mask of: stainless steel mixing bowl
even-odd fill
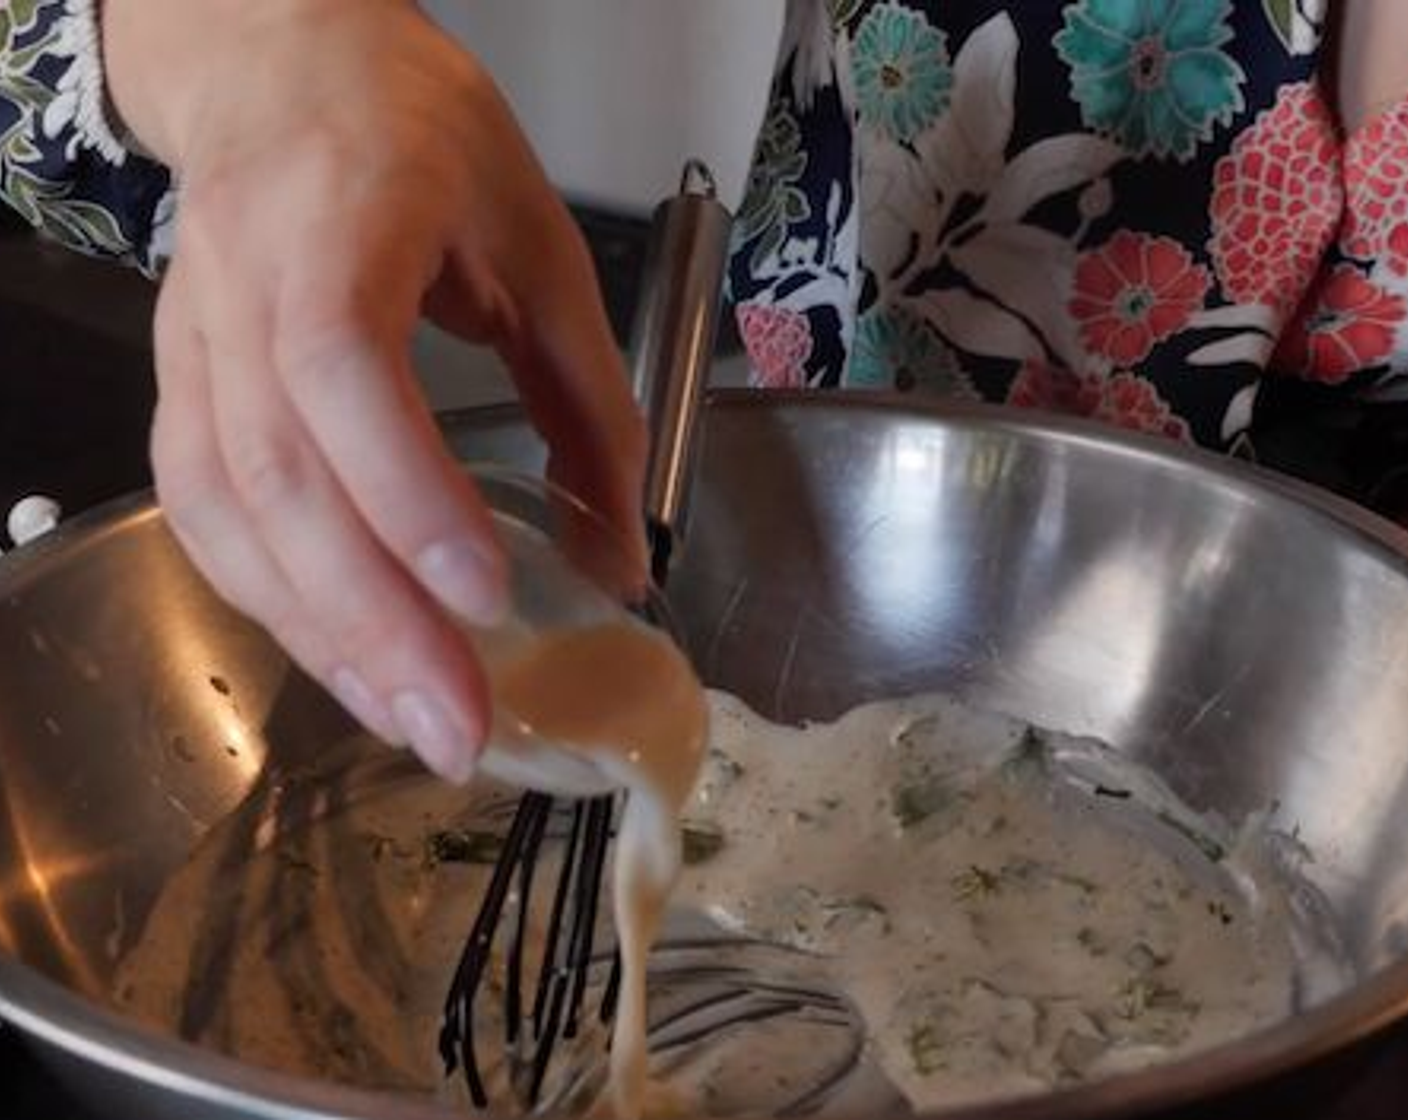
[[[965,1114],[1007,1118],[1088,1116],[1165,1106],[1280,1073],[1378,1030],[1408,1007],[1408,536],[1332,498],[1210,458],[1086,427],[979,408],[924,411],[895,401],[722,395],[711,401],[689,535],[671,586],[681,625],[705,678],[783,720],[831,716],[867,698],[940,688],[1049,727],[1101,737],[1154,768],[1193,806],[1237,818],[1277,800],[1317,856],[1312,875],[1337,907],[1362,984],[1294,1020],[1201,1057],[1044,1098]],[[238,802],[266,761],[307,758],[348,728],[332,704],[290,668],[264,636],[220,604],[183,559],[145,497],[83,517],[0,565],[0,1013],[114,1117],[445,1117],[437,1107],[279,1077],[131,1029],[96,1004],[162,883],[205,830]],[[513,412],[458,417],[449,434],[462,454],[533,467],[542,451]]]

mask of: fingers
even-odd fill
[[[276,363],[275,315],[260,297],[279,285],[229,281],[240,269],[226,260],[219,276],[200,274],[196,307],[204,331],[206,374],[198,383],[207,393],[210,434],[199,448],[177,449],[174,437],[161,436],[171,458],[185,463],[204,455],[201,465],[186,470],[231,497],[203,511],[185,507],[183,541],[240,606],[266,626],[364,722],[385,735],[408,740],[429,767],[455,781],[467,780],[488,723],[485,685],[465,638],[380,541],[297,410]],[[240,537],[260,544],[223,563],[211,559]],[[170,403],[186,414],[199,410],[188,381]],[[388,375],[368,359],[350,366],[384,382]],[[364,455],[382,454],[373,446]]]
[[[635,592],[646,584],[648,573],[642,518],[642,496],[647,443],[643,420],[634,400],[622,355],[616,344],[602,301],[594,269],[582,238],[564,208],[554,198],[543,206],[550,216],[536,232],[541,242],[524,246],[523,258],[534,266],[526,273],[509,271],[507,289],[499,298],[512,309],[495,324],[497,341],[530,419],[550,447],[549,476],[604,518],[615,532],[622,591]],[[465,335],[464,323],[478,323],[475,314],[486,302],[483,282],[475,283],[469,257],[476,241],[470,230],[459,248],[457,282],[442,282],[434,307],[438,322]],[[466,313],[456,306],[467,301],[473,305]]]
[[[163,285],[156,318],[155,335],[160,396],[152,433],[152,458],[158,493],[168,523],[190,556],[224,600],[246,613],[258,610],[271,634],[307,672],[327,683],[354,717],[389,743],[403,739],[387,711],[353,668],[338,665],[335,655],[301,607],[280,570],[256,537],[240,507],[216,449],[206,351],[189,312],[189,292],[178,260]]]
[[[277,307],[272,358],[291,403],[357,512],[384,545],[444,606],[473,624],[491,625],[500,619],[506,606],[508,576],[487,508],[465,472],[449,452],[422,397],[409,364],[409,339],[418,317],[422,288],[414,261],[397,261],[395,251],[363,243],[354,256],[343,257],[325,238],[313,236],[318,245],[287,279]]]
[[[582,241],[485,74],[412,6],[360,5],[325,35],[331,5],[309,4],[299,19],[256,16],[248,5],[229,8],[255,46],[221,57],[266,59],[259,98],[195,98],[181,150],[182,207],[176,261],[162,303],[159,346],[162,396],[152,442],[159,487],[175,532],[220,592],[268,628],[306,668],[379,734],[408,739],[429,765],[450,777],[465,776],[488,723],[485,684],[454,614],[479,624],[493,622],[505,605],[507,574],[484,503],[444,446],[409,368],[409,338],[423,302],[447,275],[470,330],[502,345],[534,421],[552,447],[551,474],[617,526],[636,579],[646,571],[639,509],[645,440]],[[368,50],[382,58],[397,82],[365,84]],[[320,64],[309,80],[307,48],[316,47]]]

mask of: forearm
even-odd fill
[[[1348,132],[1353,132],[1384,110],[1408,96],[1408,4],[1401,0],[1340,0],[1336,17],[1334,70],[1335,74],[1335,94],[1343,127]]]
[[[30,3],[10,3],[0,10],[0,197],[32,224],[63,243],[86,252],[119,257],[153,269],[152,240],[169,187],[167,172],[155,163],[129,155],[104,121],[100,62],[95,24],[83,5],[56,0],[36,0]]]

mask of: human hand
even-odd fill
[[[639,501],[646,441],[581,238],[487,74],[408,0],[106,0],[104,34],[110,90],[124,123],[177,177],[180,202],[175,251],[160,295],[156,326],[159,401],[152,437],[153,468],[164,513],[189,555],[225,598],[258,621],[365,725],[391,742],[408,742],[438,774],[465,781],[485,734],[488,715],[484,681],[467,642],[437,603],[472,622],[490,622],[503,607],[506,575],[484,504],[441,440],[409,366],[409,339],[422,312],[465,339],[492,343],[505,358],[531,419],[551,448],[550,476],[617,525],[644,580]]]

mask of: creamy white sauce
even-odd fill
[[[1194,816],[1152,777],[1094,744],[1027,734],[1026,726],[929,696],[869,705],[834,723],[793,729],[769,724],[730,696],[711,694],[705,772],[684,809],[686,868],[673,897],[673,911],[702,911],[723,927],[796,948],[853,1003],[868,1032],[870,1058],[916,1107],[927,1108],[1034,1092],[1196,1052],[1286,1017],[1302,1005],[1312,964],[1322,992],[1343,986],[1348,974],[1319,929],[1307,929],[1292,897],[1299,889],[1256,826],[1236,833]],[[484,829],[488,791],[471,798],[402,769],[341,805],[336,784],[295,813],[275,791],[222,823],[167,886],[117,978],[118,1002],[143,1018],[259,1064],[373,1087],[456,1094],[442,1079],[435,1047],[443,995],[494,854]],[[672,808],[689,786],[635,772],[618,776],[659,796],[635,798],[615,847],[615,918],[629,962],[643,954],[678,851]],[[716,1043],[743,1053],[758,1079],[802,1067],[819,1042],[802,1027],[776,1023]],[[725,1059],[657,1070],[670,1111],[709,1113]],[[644,1047],[613,1044],[611,1089],[598,1113],[629,1117],[640,1106]],[[617,1039],[638,1039],[644,1030],[644,970],[621,1008]],[[433,855],[445,834],[477,862],[448,862]],[[619,751],[614,765],[638,765]],[[550,856],[539,874],[556,875]]]
[[[692,839],[717,852],[688,871],[676,900],[735,930],[823,955],[836,984],[854,1000],[869,1028],[871,1049],[891,1080],[920,1109],[1030,1092],[1169,1059],[1234,1038],[1293,1013],[1300,979],[1287,897],[1255,834],[1236,841],[1179,805],[1158,782],[1097,745],[1035,733],[1019,722],[977,713],[935,696],[857,708],[837,723],[800,729],[769,725],[734,699],[714,696],[710,761],[686,816]]]

